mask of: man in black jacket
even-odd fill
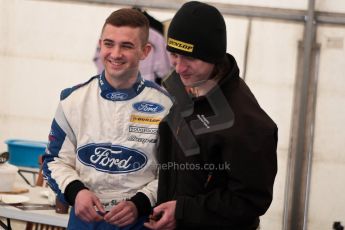
[[[226,28],[224,19],[217,9],[204,3],[193,1],[185,4],[178,10],[169,27],[167,48],[171,55],[171,59],[176,71],[163,83],[174,99],[174,105],[169,114],[159,126],[160,141],[158,158],[159,162],[158,206],[154,210],[151,220],[144,226],[154,229],[222,229],[251,230],[259,227],[259,217],[265,213],[271,204],[274,180],[277,172],[277,126],[259,105],[255,97],[246,84],[239,76],[239,69],[233,56],[226,53]]]

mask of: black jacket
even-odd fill
[[[277,160],[276,156],[277,140],[277,126],[259,105],[256,99],[246,84],[239,76],[239,70],[235,60],[232,56],[228,55],[231,65],[231,69],[227,76],[219,82],[220,88],[211,90],[205,97],[200,97],[194,100],[192,106],[192,111],[187,112],[183,107],[188,108],[184,103],[179,103],[178,97],[175,97],[176,103],[169,115],[160,125],[159,130],[160,138],[158,158],[160,164],[158,194],[158,204],[172,200],[177,200],[175,215],[178,229],[226,229],[237,230],[256,229],[259,223],[259,217],[265,213],[271,204],[274,180],[277,172]],[[210,98],[221,91],[228,105],[219,107],[229,107],[233,114],[215,114],[213,105],[217,99],[210,103]],[[207,130],[214,126],[212,116],[221,117],[226,125],[209,132]],[[198,124],[206,128],[205,132],[199,132],[195,131]],[[187,151],[194,148],[194,152]],[[169,92],[173,95],[177,92]],[[180,115],[184,113],[184,118]]]

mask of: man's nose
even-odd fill
[[[180,73],[184,73],[187,70],[188,66],[186,62],[182,59],[181,58],[177,58],[175,64],[175,68],[176,72],[180,74]]]
[[[111,52],[112,57],[117,58],[122,56],[122,52],[121,47],[117,46],[114,46]]]

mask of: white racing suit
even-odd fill
[[[80,181],[84,186],[97,195],[102,203],[107,203],[131,198],[139,192],[145,194],[152,206],[156,203],[157,179],[156,151],[158,136],[157,130],[159,122],[167,115],[172,104],[171,99],[159,86],[152,82],[143,80],[139,75],[137,81],[131,89],[121,90],[112,88],[105,79],[104,71],[101,75],[91,78],[88,82],[62,91],[59,105],[54,118],[49,136],[49,143],[44,157],[43,174],[49,185],[55,192],[60,200],[71,204],[71,201],[67,200],[65,192],[67,186],[74,181]]]

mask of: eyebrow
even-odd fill
[[[110,39],[105,39],[101,42],[110,42],[114,43],[114,41]]]
[[[119,42],[123,45],[128,45],[135,46],[135,44],[129,41],[125,41],[123,42]],[[105,39],[101,42],[106,42],[115,43],[113,40],[109,39]]]
[[[135,44],[131,42],[125,42],[127,41],[123,42],[120,44],[127,45],[135,46]]]

